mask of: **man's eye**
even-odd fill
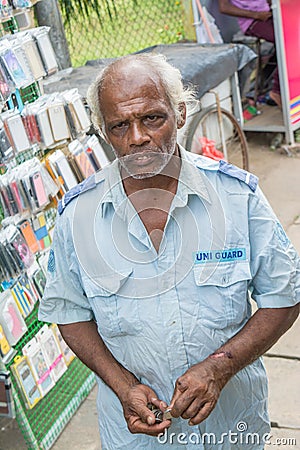
[[[148,117],[147,115],[147,120],[151,122],[153,122],[158,119],[158,116],[154,115],[149,115]]]
[[[121,129],[126,126],[125,122],[120,122],[122,123],[119,123],[115,125],[114,126],[113,128],[117,129]]]

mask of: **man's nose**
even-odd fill
[[[150,141],[150,139],[146,131],[141,123],[137,123],[135,122],[131,124],[130,131],[130,145],[142,145]]]

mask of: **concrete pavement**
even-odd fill
[[[264,357],[269,380],[269,402],[270,416],[273,423],[270,445],[265,447],[276,450],[285,448],[295,450],[300,448],[300,385],[299,380],[300,358],[300,320],[293,326]],[[300,154],[293,157],[288,157],[278,151],[271,152],[268,147],[268,136],[259,133],[248,135],[250,151],[250,170],[260,177],[260,184],[275,211],[299,253],[300,251]],[[100,450],[100,443],[97,425],[96,402],[96,388],[94,388],[90,395],[77,412],[53,447],[53,450]],[[14,421],[5,421],[0,418],[0,450],[27,450],[24,441]]]

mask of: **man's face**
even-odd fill
[[[124,169],[134,178],[139,179],[147,178],[158,174],[166,167],[176,149],[177,125],[175,114],[167,98],[163,88],[155,75],[150,76],[144,68],[138,67],[134,70],[133,66],[121,73],[115,74],[111,85],[106,81],[100,98],[105,127],[105,131],[108,142],[112,145],[116,155]]]

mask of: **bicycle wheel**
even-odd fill
[[[204,137],[208,139],[213,140],[215,144],[215,148],[223,153],[225,159],[232,164],[247,170],[249,169],[248,147],[245,135],[238,122],[234,116],[228,111],[222,108],[220,110],[223,130],[224,131],[222,135],[219,119],[218,121],[218,111],[216,105],[196,113],[191,122],[188,129],[188,133],[186,141],[186,148],[187,150],[195,153],[202,154],[202,146],[200,138]],[[226,147],[226,151],[224,148],[224,143]]]

